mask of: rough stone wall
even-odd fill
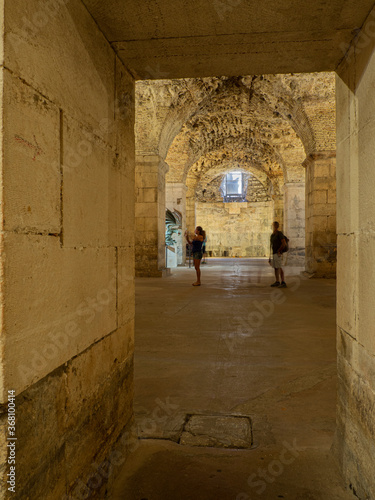
[[[273,204],[273,219],[274,221],[278,221],[281,227],[285,226],[284,225],[284,196],[281,194],[277,194],[272,196]]]
[[[375,269],[373,258],[375,251],[375,181],[374,158],[375,110],[374,89],[375,67],[375,44],[373,34],[375,10],[373,10],[357,39],[358,44],[350,48],[338,71],[337,84],[337,152],[338,244],[337,283],[338,287],[337,310],[338,336],[338,373],[339,377],[337,431],[335,449],[348,485],[360,500],[375,498],[375,423],[374,419],[375,397],[375,337],[374,333],[375,315],[374,301],[375,287]]]
[[[212,251],[212,256],[245,257],[265,257],[269,255],[269,240],[271,232],[272,210],[272,201],[267,202],[262,202],[246,203],[248,202],[214,203],[207,202],[205,203],[197,202],[197,225],[201,225],[207,233],[207,251]]]
[[[336,228],[336,152],[321,152],[310,156],[305,162],[306,168],[306,271],[313,274],[316,277],[322,277],[331,278],[336,276],[337,245]]]
[[[145,155],[137,155],[136,165],[135,188],[136,192],[135,215],[135,248],[136,260],[135,271],[137,276],[141,277],[148,276],[161,277],[165,268],[165,174],[168,167],[162,159],[157,155]]]
[[[134,272],[134,82],[113,51],[79,0],[42,3],[35,0],[5,0],[5,30],[4,63],[1,69],[2,93],[1,187],[2,191],[1,272],[1,362],[0,392],[2,405],[6,403],[8,390],[16,390],[17,442],[17,498],[57,499],[80,490],[102,497],[105,480],[88,482],[132,420],[133,364]],[[1,412],[0,450],[5,450],[4,413]],[[8,471],[2,460],[0,468],[2,484]],[[14,497],[2,488],[0,498]],[[125,440],[122,449],[122,460],[127,456]]]
[[[288,183],[284,185],[284,220],[283,229],[285,234],[289,239],[288,265],[305,266],[305,183]]]

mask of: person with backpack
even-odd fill
[[[276,220],[273,225],[273,232],[270,239],[270,247],[272,254],[272,258],[270,254],[269,262],[275,271],[275,275],[276,281],[270,286],[273,287],[286,288],[285,278],[284,273],[282,266],[283,262],[283,255],[288,249],[288,240],[284,234],[279,230],[279,224]]]

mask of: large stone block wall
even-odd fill
[[[284,186],[284,221],[283,228],[284,232],[289,239],[288,265],[305,266],[305,185],[304,181],[299,183],[286,183]]]
[[[225,256],[224,251],[228,257],[265,257],[269,255],[269,245],[273,212],[272,201],[266,202],[247,203],[245,202],[238,203],[234,202],[230,203],[197,203],[196,218],[197,216],[197,225],[201,225],[207,233],[207,251],[212,251],[213,256]]]
[[[277,195],[272,195],[273,203],[273,220],[279,222],[280,226],[283,226],[284,220],[284,196],[279,194]]]
[[[136,193],[135,216],[135,235],[136,275],[140,277],[161,277],[165,268],[165,223],[166,189],[165,175],[168,169],[167,164],[157,155],[153,154],[149,155],[143,154],[136,157],[136,168],[135,187]]]
[[[316,277],[323,277],[332,278],[336,276],[337,245],[336,228],[336,151],[327,151],[311,154],[304,162],[306,170],[306,271],[312,274]]]
[[[79,0],[65,0],[44,3],[33,0],[4,0],[4,63],[1,69],[2,119],[1,159],[1,276],[0,309],[1,327],[0,392],[2,411],[6,408],[7,390],[16,390],[17,432],[17,498],[55,499],[82,489],[100,497],[105,481],[104,475],[100,485],[88,482],[124,432],[132,426],[134,297],[134,81],[117,57]],[[5,417],[1,411],[0,450],[6,450]],[[8,470],[2,459],[0,469],[2,484]],[[12,495],[2,488],[0,498],[7,498]],[[122,457],[127,458],[125,442]]]
[[[375,291],[375,268],[373,259],[375,248],[375,173],[374,166],[375,144],[375,96],[374,92],[375,72],[375,40],[369,33],[373,34],[375,11],[372,11],[362,33],[358,34],[358,45],[351,47],[338,71],[337,82],[337,142],[338,252],[337,275],[338,295],[337,304],[338,340],[338,372],[339,380],[337,430],[335,444],[337,455],[347,483],[358,498],[362,500],[375,498],[375,422],[374,418],[375,398],[375,337],[374,333],[375,315],[374,301]]]

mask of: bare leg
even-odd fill
[[[201,279],[201,274],[200,267],[201,261],[197,259],[194,259],[194,264],[196,272],[197,278],[196,284],[195,282],[194,285],[199,285],[201,284],[200,277]]]
[[[275,275],[276,281],[280,281],[280,269],[275,269]]]
[[[279,272],[280,270],[281,280],[284,281],[284,272],[282,268],[280,268]]]

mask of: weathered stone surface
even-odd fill
[[[375,389],[374,385],[375,347],[373,331],[374,311],[373,301],[374,289],[374,267],[371,259],[374,249],[374,219],[373,214],[374,198],[373,139],[375,102],[372,87],[375,64],[375,41],[365,33],[373,27],[374,9],[358,38],[358,43],[351,50],[340,66],[337,79],[338,141],[337,161],[338,229],[338,309],[337,320],[339,328],[338,335],[338,365],[339,381],[337,431],[335,443],[336,454],[345,477],[346,483],[360,499],[375,498],[374,472],[375,468],[375,432],[374,425]],[[365,36],[368,43],[362,44]]]
[[[60,161],[60,116],[58,107],[36,91],[6,70],[4,70],[4,121],[6,125],[4,132],[4,161],[9,167],[3,173],[5,229],[18,232],[51,233],[59,234],[61,230],[61,217],[60,194],[61,184]]]
[[[118,326],[125,325],[134,319],[135,311],[135,284],[134,280],[135,264],[135,253],[133,247],[123,247],[118,249],[118,264],[119,272],[118,277],[117,300],[117,316]]]
[[[2,255],[4,262],[4,289],[6,300],[4,307],[5,327],[3,343],[5,355],[5,373],[4,388],[11,386],[19,393],[63,363],[67,361],[93,343],[116,329],[116,280],[117,270],[114,248],[86,249],[62,249],[58,238],[51,236],[41,236],[6,233]]]
[[[74,359],[39,381],[16,398],[17,430],[17,498],[43,498],[48,499],[63,498],[65,494],[83,487],[97,470],[100,463],[108,458],[124,428],[131,422],[132,414],[133,381],[132,376],[133,369],[132,346],[124,348],[123,331],[121,329],[91,347]]]
[[[265,257],[269,255],[269,242],[271,231],[270,221],[272,220],[272,202],[241,203],[197,203],[196,213],[197,225],[201,225],[207,233],[207,243],[206,247],[207,251],[212,251],[213,256],[244,257]]]
[[[171,416],[160,411],[160,407],[156,406],[155,414],[142,414],[138,413],[136,417],[136,423],[139,439],[167,439],[175,442],[179,442],[186,420],[186,414],[177,413],[177,414]]]
[[[305,183],[286,183],[284,186],[284,217],[283,232],[289,239],[288,265],[292,265],[305,266]]]
[[[111,215],[113,211],[111,206],[118,184],[109,182],[111,175],[115,175],[115,152],[107,145],[69,118],[64,117],[63,146],[63,227],[64,233],[63,242],[65,247],[89,247],[107,246],[110,239],[109,235],[112,220]]]
[[[114,70],[115,54],[82,3],[74,1],[56,1],[52,7],[48,4],[41,4],[36,0],[31,0],[26,3],[22,0],[5,1],[5,61],[6,67],[59,107],[82,123],[94,129],[99,129],[106,123],[112,123],[114,112],[114,95],[115,81]]]
[[[185,426],[180,439],[180,444],[192,446],[200,446],[222,448],[250,448],[252,444],[251,420],[247,417],[198,415],[192,415],[189,419]]]
[[[313,274],[316,277],[336,277],[336,272],[337,249],[336,230],[336,200],[328,193],[336,191],[336,155],[335,151],[321,151],[308,157],[303,164],[306,166],[306,271]]]
[[[77,486],[85,486],[95,471],[95,462],[105,460],[125,427],[128,431],[132,423],[133,375],[134,289],[126,290],[134,281],[134,180],[135,158],[134,129],[134,80],[108,43],[82,2],[60,0],[45,2],[16,0],[1,2],[1,15],[5,7],[5,69],[1,69],[2,130],[1,151],[1,234],[0,301],[1,313],[0,386],[1,402],[5,402],[8,389],[17,390],[17,427],[19,447],[17,453],[17,498],[61,498]],[[4,421],[2,417],[0,450],[4,449]],[[100,498],[104,490],[93,487],[92,492]],[[122,454],[125,461],[129,446],[125,443]],[[2,484],[7,469],[1,468]]]
[[[125,62],[139,78],[178,78],[230,74],[256,74],[286,72],[306,72],[335,70],[355,36],[356,29],[363,24],[372,6],[371,0],[367,0],[356,6],[342,2],[301,4],[296,1],[281,4],[275,1],[270,1],[261,5],[255,5],[244,2],[211,2],[194,5],[180,3],[171,7],[168,1],[162,1],[155,4],[140,4],[133,0],[124,5],[121,0],[110,0],[104,5],[98,0],[84,0],[108,39],[114,43],[116,49]],[[225,51],[217,49],[225,46]]]
[[[162,276],[163,269],[165,268],[165,208],[166,204],[165,195],[165,174],[168,168],[167,164],[157,155],[138,155],[136,163],[136,197],[135,214],[136,236],[135,246],[136,250],[136,276]],[[151,219],[150,223],[144,224],[145,219]]]

